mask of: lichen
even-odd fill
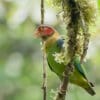
[[[65,56],[64,55],[61,51],[61,53],[54,52],[56,53],[52,54],[54,56],[54,60],[58,63],[60,63],[58,64],[64,63]]]

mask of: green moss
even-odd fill
[[[67,32],[66,36],[67,34],[68,40],[66,42],[66,48],[65,52],[69,52],[68,53],[71,59],[72,58],[77,54],[81,56],[83,60],[87,52],[89,40],[90,38],[89,29],[89,25],[94,22],[95,17],[95,13],[96,11],[94,7],[94,3],[93,0],[53,0],[54,4],[54,5],[62,7],[62,11],[64,12],[63,15],[63,19],[66,25]]]

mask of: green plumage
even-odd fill
[[[62,47],[63,43],[63,40],[61,39],[57,39],[59,40],[55,40],[55,42],[54,42],[48,46],[46,47],[46,51],[48,64],[51,70],[57,74],[59,77],[61,81],[63,77],[63,73],[65,69],[66,65],[63,63],[59,63],[55,61],[55,56],[54,58],[53,54],[62,52],[63,46]],[[70,77],[70,82],[83,88],[90,94],[93,95],[95,94],[94,90],[92,88],[92,83],[89,82],[85,74],[81,64],[80,65],[80,60],[78,56],[76,56],[73,61],[74,69],[74,70]]]

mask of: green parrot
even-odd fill
[[[57,74],[57,75],[60,79],[62,82],[63,77],[63,73],[65,69],[66,65],[62,62],[57,62],[55,58],[56,58],[56,54],[59,54],[64,51],[63,50],[64,46],[63,48],[64,41],[59,34],[55,29],[49,26],[45,25],[40,25],[37,29],[35,35],[37,37],[42,39],[43,42],[44,40],[44,48],[46,55],[48,64],[51,70],[52,71]],[[94,85],[90,82],[88,80],[86,76],[83,68],[81,63],[80,62],[80,58],[77,56],[75,56],[73,60],[74,69],[72,74],[71,75],[69,81],[70,79],[70,83],[74,84],[81,87],[87,91],[90,95],[95,95],[95,91],[93,89]]]

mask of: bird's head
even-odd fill
[[[35,36],[39,38],[40,38],[45,41],[46,40],[53,35],[55,31],[52,27],[45,25],[41,25],[36,29]]]

